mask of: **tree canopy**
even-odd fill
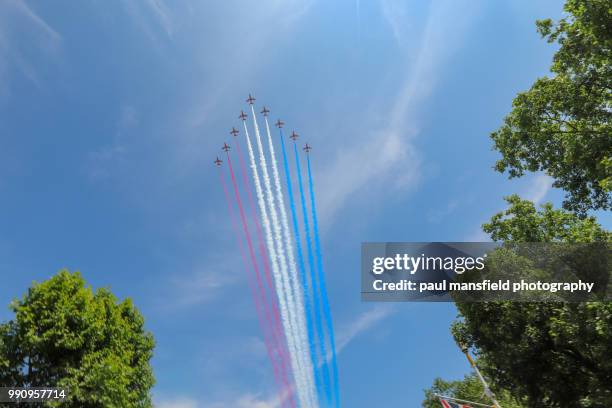
[[[492,302],[488,303],[456,303],[461,317],[454,325],[452,331],[458,341],[471,346],[477,353],[482,370],[496,388],[506,390],[515,397],[524,400],[527,407],[587,407],[592,408],[609,406],[612,396],[612,304],[603,302],[581,303],[537,303]],[[593,218],[582,218],[564,210],[555,210],[547,203],[539,212],[532,203],[513,196],[508,198],[510,205],[508,210],[495,216],[483,227],[494,239],[518,242],[546,242],[557,241],[574,242],[611,241],[609,232],[605,231]]]
[[[552,204],[546,202],[539,211],[533,202],[521,199],[517,194],[505,198],[509,206],[507,210],[496,214],[491,218],[490,222],[483,225],[483,230],[490,235],[493,240],[498,241],[529,242],[567,242],[576,243],[599,242],[609,242],[612,238],[612,234],[601,227],[594,217],[580,217],[572,212],[553,208]]]
[[[15,314],[14,319],[0,325],[0,385],[21,387],[36,386],[65,387],[69,389],[68,399],[59,406],[70,408],[133,407],[151,407],[150,390],[154,382],[150,361],[154,346],[153,336],[144,329],[144,319],[129,299],[119,302],[108,289],[99,289],[94,292],[85,282],[80,273],[63,270],[43,283],[34,283],[22,299],[14,301],[10,307]]]
[[[533,303],[511,302],[466,303],[457,302],[460,317],[450,329],[458,342],[469,345],[478,357],[478,364],[504,407],[576,407],[591,408],[609,406],[612,393],[612,303]],[[483,228],[495,241],[518,242],[612,242],[612,234],[601,227],[593,217],[581,217],[574,213],[545,204],[539,209],[531,202],[514,195],[507,198],[508,209],[493,216]],[[423,407],[435,407],[439,402],[432,396],[436,393],[487,404],[482,388],[473,376],[467,376],[462,381],[435,380],[431,389],[427,390]]]
[[[440,378],[436,378],[431,388],[425,390],[425,399],[422,404],[422,408],[440,408],[440,403],[439,398],[435,395],[440,395],[488,405],[492,405],[492,401],[485,395],[483,386],[474,372],[465,376],[462,380],[450,381],[446,381]],[[522,408],[507,392],[496,392],[499,403],[505,408]]]
[[[583,215],[590,209],[612,209],[612,10],[609,0],[567,0],[565,4],[566,17],[555,23],[550,19],[537,21],[538,32],[551,43],[556,42],[559,46],[551,66],[552,76],[538,79],[529,90],[518,94],[513,103],[513,108],[501,127],[491,135],[495,148],[503,155],[494,168],[501,172],[508,172],[511,178],[521,176],[527,171],[543,171],[554,178],[554,186],[566,190],[565,208]]]
[[[531,202],[514,195],[507,198],[508,209],[493,216],[482,228],[496,241],[525,242],[611,243],[612,235],[587,213],[591,210],[612,208],[612,56],[612,8],[609,0],[565,0],[566,17],[555,23],[551,19],[537,21],[538,32],[550,42],[559,44],[551,68],[552,76],[538,79],[529,90],[518,94],[502,126],[490,136],[501,156],[494,169],[518,178],[526,172],[542,171],[553,177],[555,186],[566,191],[563,209],[554,209],[551,203],[538,208]],[[531,408],[601,408],[610,406],[612,393],[612,302],[571,303],[526,303],[506,302],[457,303],[459,318],[450,328],[457,341],[471,348],[478,358],[478,365],[498,395],[510,395],[523,406]],[[473,387],[473,379],[467,378],[459,382],[436,381],[432,390],[441,389],[458,394]]]

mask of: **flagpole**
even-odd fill
[[[452,397],[445,396],[435,393],[434,392],[434,396],[440,399],[443,399],[450,400],[464,404],[468,404],[481,407],[490,408],[494,407],[490,405],[464,400]]]
[[[494,395],[483,376],[482,375],[479,370],[471,356],[470,357],[468,346],[460,344],[460,348],[465,355],[469,362],[472,368],[473,368],[484,387],[484,391],[487,396],[491,399],[493,403],[495,408],[502,408],[498,401],[496,400]]]

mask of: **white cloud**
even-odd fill
[[[261,399],[261,396],[252,394],[246,394],[228,402],[218,402],[210,404],[206,404],[201,407],[204,408],[276,408],[281,405],[275,399],[269,400]]]
[[[537,206],[541,204],[548,194],[552,187],[553,179],[545,174],[541,173],[535,175],[529,182],[527,186],[524,188],[517,194],[522,198],[531,201]],[[465,239],[466,241],[477,242],[485,242],[492,241],[488,234],[482,231],[481,225],[480,225],[467,235]],[[482,221],[481,224],[488,221],[491,216],[496,212],[505,210],[506,206],[498,208],[498,210],[490,214],[489,217]]]
[[[160,51],[164,39],[171,39],[175,31],[175,26],[174,19],[169,9],[163,0],[147,0],[140,2],[136,2],[129,0],[124,0],[122,3],[123,7],[135,24],[149,39]],[[103,1],[99,6],[104,7],[109,6]],[[160,27],[162,32],[160,33]]]
[[[353,340],[360,335],[366,332],[391,315],[394,311],[392,306],[386,304],[382,304],[374,307],[358,316],[355,320],[338,330],[336,350],[338,354]]]
[[[375,185],[376,178],[385,183],[389,183],[385,177],[391,170],[400,165],[405,175],[401,180],[401,184],[408,185],[415,183],[418,179],[420,159],[412,144],[407,144],[399,131],[391,131],[387,132],[381,132],[375,137],[359,143],[340,151],[333,162],[321,172],[325,177],[319,177],[318,187],[320,192],[318,206],[322,215],[323,224],[327,223],[353,193],[369,185]],[[394,187],[392,182],[390,187]]]
[[[179,398],[167,400],[163,400],[154,404],[155,408],[198,408],[198,404],[196,400],[190,398],[184,397],[179,397]]]
[[[452,1],[440,1],[433,3],[415,59],[407,67],[408,75],[400,86],[394,102],[390,107],[382,101],[377,105],[386,110],[375,114],[386,118],[386,125],[377,129],[351,129],[352,142],[341,149],[334,160],[321,173],[326,175],[318,183],[319,189],[320,211],[324,220],[329,221],[353,194],[360,191],[360,201],[368,200],[368,197],[389,194],[389,190],[406,190],[417,185],[421,178],[421,158],[412,140],[418,135],[418,109],[430,95],[436,84],[441,70],[447,60],[462,44],[465,30],[473,13],[460,11],[460,7]],[[401,6],[396,1],[382,1],[383,9],[398,41],[407,41],[399,27],[407,22],[398,20],[401,16],[394,15],[392,11]],[[354,135],[365,134],[359,141]]]
[[[213,402],[199,402],[194,399],[185,397],[176,399],[165,400],[155,405],[158,408],[278,408],[282,406],[282,396],[267,397],[260,393],[244,393],[225,398],[225,399]],[[359,315],[352,321],[341,327],[337,332],[337,340],[336,349],[338,355],[353,341],[359,336],[365,333],[387,318],[392,315],[395,309],[391,306],[386,304],[376,306]],[[259,359],[264,358],[264,347],[261,340],[257,338],[252,338],[246,343],[240,349],[250,356],[257,355]],[[230,355],[235,358],[235,352]],[[227,360],[223,363],[227,365]]]
[[[534,176],[529,185],[522,194],[520,194],[522,198],[529,200],[533,202],[537,205],[541,204],[546,197],[548,193],[552,187],[553,179],[549,176],[545,174],[538,174]]]
[[[174,31],[174,23],[169,10],[163,0],[146,0],[145,4],[147,4],[150,10],[152,10],[153,14],[168,36],[171,37]]]
[[[469,234],[468,233],[464,239],[464,240],[468,242],[488,242],[492,241],[489,235],[483,231],[481,226],[477,226],[479,227],[473,229]]]
[[[32,82],[39,86],[41,82],[38,75],[37,62],[33,61],[22,52],[25,44],[35,49],[38,54],[44,57],[57,58],[57,53],[62,39],[59,33],[43,20],[25,1],[17,0],[5,0],[0,3],[0,99],[7,99],[10,94],[10,73],[13,68],[17,70]],[[19,45],[14,41],[19,40]]]
[[[130,105],[125,104],[120,107],[115,133],[112,137],[112,142],[108,145],[103,146],[94,151],[89,154],[89,177],[93,180],[104,180],[108,179],[116,168],[124,162],[129,151],[126,139],[132,129],[139,125],[139,120],[138,114],[135,108]]]
[[[248,393],[234,397],[228,397],[228,399],[224,401],[210,402],[202,402],[189,397],[179,397],[174,399],[162,400],[159,402],[154,404],[155,408],[277,408],[281,407],[281,401],[277,398],[271,398],[267,399],[258,394]]]
[[[432,3],[428,18],[422,35],[422,39],[414,61],[408,68],[410,73],[405,82],[390,113],[390,123],[395,126],[400,126],[415,119],[416,108],[430,95],[438,81],[441,71],[447,61],[463,44],[465,37],[465,32],[475,13],[473,8],[467,7],[461,2],[444,0]]]
[[[20,17],[21,17],[30,24],[30,28],[36,30],[43,35],[43,38],[49,42],[45,46],[54,47],[61,40],[61,36],[41,18],[31,9],[25,1],[21,0],[5,0],[0,7],[4,16],[8,9],[12,9]]]
[[[458,200],[450,200],[445,207],[436,209],[430,209],[427,213],[427,218],[428,222],[433,223],[439,223],[445,218],[454,212],[458,208],[460,204]]]
[[[389,25],[395,39],[401,46],[404,42],[405,38],[405,33],[409,23],[408,20],[408,2],[403,0],[381,0],[381,6],[384,18],[386,19]]]
[[[239,269],[243,272],[240,268],[231,267],[235,263],[231,261],[236,258],[233,254],[222,260],[207,263],[202,267],[190,273],[170,274],[179,278],[172,278],[169,282],[171,294],[173,301],[163,303],[165,308],[177,309],[193,307],[212,300],[221,293],[223,289],[236,283],[238,279],[237,274],[234,272]]]

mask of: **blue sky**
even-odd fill
[[[108,286],[120,297],[132,296],[158,341],[153,365],[156,373],[155,400],[160,408],[269,407],[273,385],[262,342],[212,160],[225,140],[249,91],[315,147],[313,158],[329,292],[338,343],[343,407],[417,407],[434,377],[459,378],[469,370],[447,329],[457,313],[451,304],[364,304],[359,301],[359,250],[361,241],[424,241],[483,240],[479,225],[505,206],[501,197],[515,192],[536,201],[560,202],[562,196],[543,174],[510,181],[491,170],[497,156],[488,137],[509,110],[513,96],[547,73],[554,47],[539,38],[533,21],[561,15],[561,1],[410,0],[282,0],[204,2],[191,0],[43,1],[3,0],[0,4],[0,256],[0,304],[6,305],[34,280],[44,280],[63,267],[81,271],[93,287]],[[11,317],[3,306],[0,319]]]

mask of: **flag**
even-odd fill
[[[456,403],[442,397],[440,397],[440,401],[442,405],[443,408],[473,408],[469,405]]]

